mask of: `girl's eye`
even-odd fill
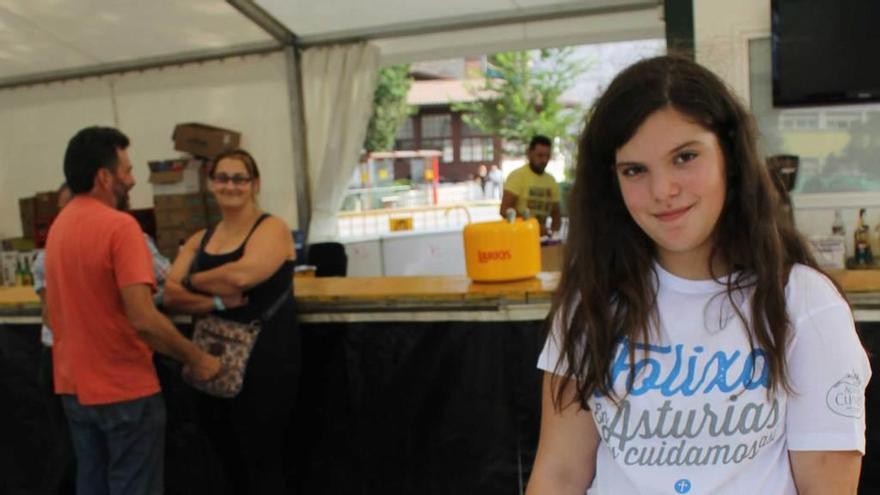
[[[674,161],[675,164],[682,164],[690,161],[698,157],[698,153],[691,151],[682,151],[675,156]]]
[[[635,177],[645,172],[645,167],[640,165],[629,165],[621,168],[620,174],[625,177]]]

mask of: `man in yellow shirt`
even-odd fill
[[[536,218],[541,226],[541,235],[548,235],[558,232],[561,224],[560,215],[560,196],[558,184],[554,178],[544,171],[551,156],[552,142],[548,137],[541,135],[536,135],[530,141],[527,152],[528,163],[512,172],[505,180],[500,212],[503,217],[508,208],[514,208],[518,216],[522,217],[525,211],[529,211],[530,215]],[[546,225],[547,216],[551,218],[551,225],[549,230]]]

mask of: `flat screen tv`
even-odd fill
[[[880,101],[880,0],[771,0],[771,29],[773,96],[773,106],[782,107],[859,103]]]

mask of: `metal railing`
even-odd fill
[[[367,237],[385,234],[392,232],[391,225],[392,220],[409,219],[412,223],[412,231],[441,230],[460,228],[474,221],[494,220],[500,218],[498,214],[498,201],[482,201],[465,204],[460,204],[383,209],[357,212],[340,212],[338,216],[338,232],[340,238],[350,238]]]

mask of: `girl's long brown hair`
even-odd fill
[[[619,74],[592,108],[587,126],[580,138],[576,177],[569,203],[570,225],[562,275],[549,318],[562,330],[549,337],[559,339],[560,357],[556,367],[563,384],[576,383],[576,400],[587,409],[587,399],[596,393],[614,398],[611,370],[617,346],[624,338],[630,342],[651,343],[650,329],[657,318],[654,242],[636,225],[625,207],[613,169],[616,151],[632,138],[640,124],[653,113],[663,108],[673,108],[716,135],[726,164],[726,198],[715,232],[709,267],[714,279],[721,277],[711,270],[717,260],[736,274],[726,279],[726,296],[747,328],[750,345],[764,350],[770,369],[770,390],[790,389],[785,362],[785,349],[791,332],[784,291],[792,265],[798,263],[819,269],[806,244],[779,207],[780,199],[766,167],[757,150],[755,125],[750,115],[717,76],[690,60],[673,56],[663,56],[640,61]],[[751,315],[741,315],[733,294],[747,289],[751,295]],[[630,371],[627,389],[632,386],[636,346],[629,346]],[[560,389],[553,381],[555,407],[562,407]]]

